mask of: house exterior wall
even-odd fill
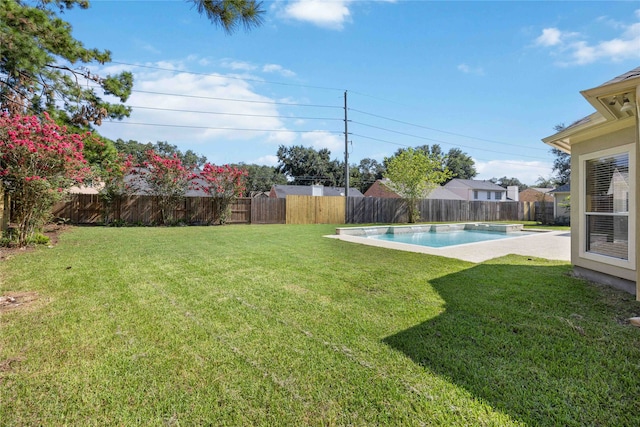
[[[640,100],[640,85],[636,87],[636,105],[635,118],[636,116],[635,130],[636,160],[635,158],[636,172],[640,162]],[[636,299],[640,299],[640,267],[640,251],[636,250],[636,275],[635,279],[636,287]],[[640,186],[637,182],[639,178],[636,174],[635,198],[636,204],[633,208],[633,213],[637,218],[640,211]],[[636,226],[636,236],[635,240],[636,244],[640,241],[640,226]]]
[[[566,206],[570,203],[570,193],[559,192],[553,194],[554,212],[554,218],[558,218],[565,217],[570,218],[570,208]]]
[[[630,281],[637,282],[637,252],[635,247],[629,247],[630,254],[633,258],[627,267],[607,262],[602,262],[589,257],[584,253],[586,226],[585,222],[584,191],[584,177],[579,173],[572,176],[571,195],[572,205],[579,204],[571,210],[572,238],[571,253],[571,259],[574,266],[584,269],[591,270]],[[635,164],[637,168],[638,144],[638,132],[637,125],[625,128],[614,132],[592,137],[571,145],[571,171],[581,171],[585,156],[619,147],[633,145],[637,148],[631,154],[635,159]],[[631,201],[629,220],[629,233],[635,236],[634,246],[638,239],[638,234],[636,224],[638,192],[638,185],[635,185],[635,194]],[[640,295],[636,290],[636,296]]]
[[[458,183],[454,180],[446,184],[444,187],[451,192],[468,201],[506,201],[506,189],[498,190],[476,189],[472,188],[467,185]],[[474,197],[474,192],[479,193],[477,198]],[[501,193],[497,199],[496,197],[496,193]],[[488,193],[490,193],[490,198],[488,194]]]
[[[468,191],[466,200],[471,201],[506,201],[506,191],[490,190],[485,190],[481,189],[477,190],[472,189]],[[475,192],[477,192],[478,198],[475,197]]]

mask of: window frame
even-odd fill
[[[636,241],[635,243],[637,210],[636,197],[636,163],[635,144],[632,143],[584,154],[578,156],[579,162],[579,239],[579,256],[585,259],[599,262],[605,264],[635,270],[636,266]],[[618,155],[625,154],[628,156],[629,168],[629,200],[628,200],[630,211],[627,212],[628,223],[627,234],[628,242],[627,259],[623,259],[587,251],[587,230],[589,217],[597,213],[586,211],[587,188],[586,175],[588,161]],[[601,214],[607,216],[624,216],[619,213],[612,213],[610,214]]]

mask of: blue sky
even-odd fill
[[[165,141],[207,156],[212,163],[251,163],[275,165],[278,146],[300,145],[330,149],[332,158],[344,159],[344,91],[348,100],[349,163],[356,164],[363,158],[382,160],[401,147],[438,144],[446,151],[455,146],[473,157],[480,179],[515,177],[527,184],[552,174],[553,157],[540,139],[554,133],[555,124],[568,124],[594,112],[578,91],[596,86],[640,65],[640,2],[599,2],[475,1],[471,2],[328,0],[264,1],[265,21],[261,27],[228,35],[199,15],[186,1],[92,1],[89,10],[66,11],[64,18],[72,24],[74,36],[87,46],[111,50],[113,62],[90,70],[104,74],[126,70],[134,73],[135,87],[127,105],[134,107],[130,119],[101,125],[99,130],[104,136],[148,142]]]

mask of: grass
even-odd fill
[[[37,292],[37,300],[22,308],[2,313],[0,336],[0,424],[5,425],[491,425],[640,425],[640,330],[626,324],[626,318],[640,314],[640,305],[630,295],[571,278],[569,264],[512,255],[481,264],[352,244],[321,236],[335,232],[332,226],[231,226],[170,228],[76,228],[63,235],[58,245],[11,257],[0,263],[0,295],[10,292]]]

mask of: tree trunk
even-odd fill
[[[7,234],[10,221],[11,212],[10,205],[10,195],[6,192],[4,192],[3,199],[3,205],[2,218],[0,226],[1,228],[0,232],[0,236],[4,236]]]

